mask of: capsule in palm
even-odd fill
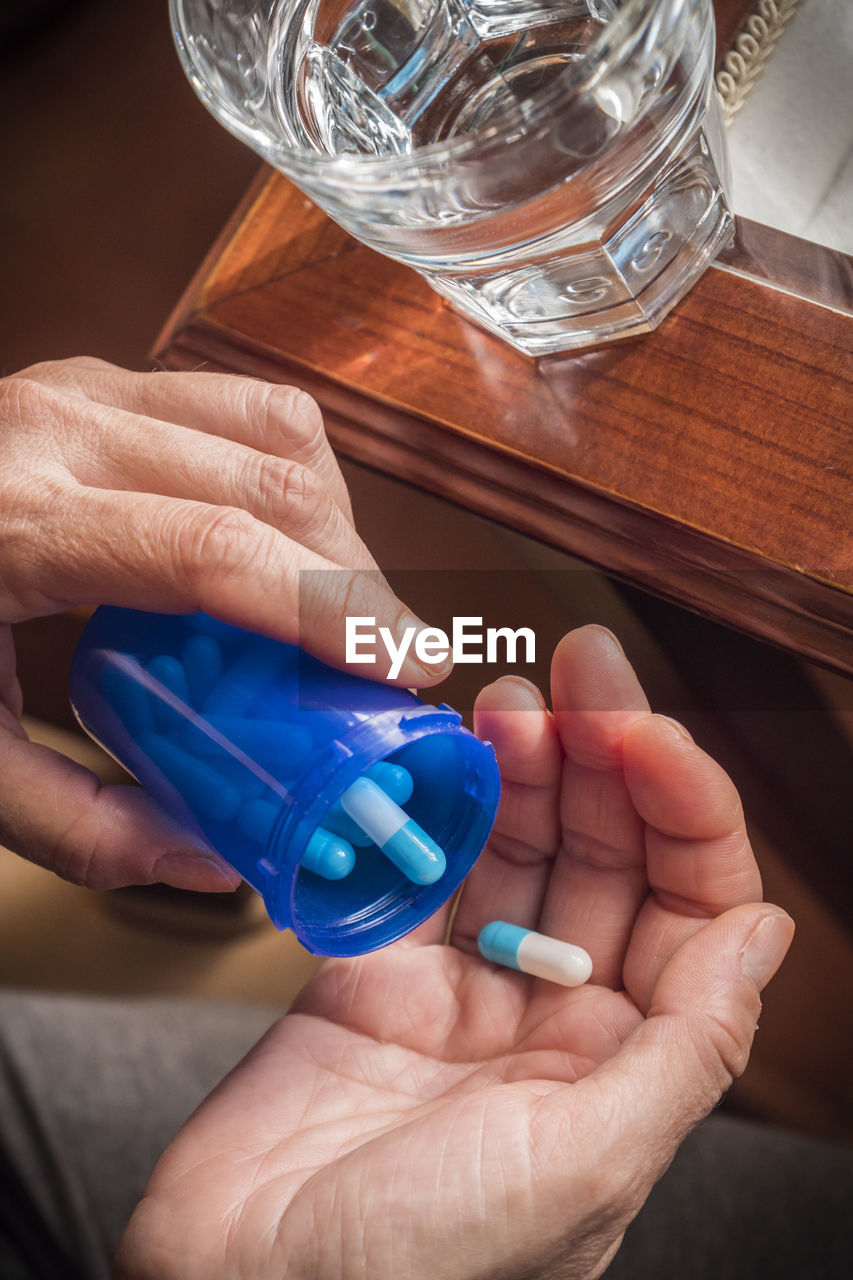
[[[502,921],[492,921],[479,932],[478,945],[481,954],[488,960],[561,985],[572,987],[583,985],[590,977],[593,964],[588,953],[578,946]]]

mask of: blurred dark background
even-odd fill
[[[0,12],[0,372],[7,373],[41,359],[89,353],[140,370],[151,366],[147,354],[155,335],[260,164],[258,158],[226,133],[200,105],[182,72],[172,44],[167,0],[4,0]]]

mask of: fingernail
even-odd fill
[[[516,684],[522,690],[531,702],[534,702],[538,709],[547,709],[547,703],[540,689],[531,681],[521,676],[511,675],[503,677],[504,682]]]
[[[168,853],[157,862],[157,874],[170,883],[175,879],[184,878],[196,879],[202,869],[208,874],[213,873],[222,884],[223,889],[236,889],[243,879],[238,872],[215,854],[207,851],[188,851]]]
[[[777,911],[766,915],[758,922],[749,935],[741,952],[740,961],[743,974],[761,991],[777,971],[788,950],[794,931],[794,922],[785,912]]]
[[[445,656],[433,662],[424,661],[416,654],[415,645],[421,633],[438,630],[412,614],[408,614],[403,619],[398,630],[398,643],[403,642],[407,629],[415,628],[415,635],[411,641],[407,654],[407,663],[421,671],[431,680],[440,675],[448,673],[454,665],[452,652],[449,643],[449,638],[446,646],[440,644],[436,638],[434,648],[437,653],[442,648],[447,647],[448,651]]]
[[[430,664],[422,663],[415,658],[412,662],[413,667],[424,674],[430,682],[436,682],[436,677],[442,677],[450,673],[453,667],[453,661],[451,656],[442,661]]]
[[[217,876],[224,884],[233,889],[238,887],[242,881],[242,877],[236,870],[226,863],[217,859],[209,858],[205,860],[205,865],[215,872]]]
[[[659,714],[655,714],[654,719],[658,722],[670,727],[673,730],[681,737],[691,742],[695,741],[687,729],[679,722],[667,716]]]
[[[620,656],[626,657],[624,649],[617,637],[610,629],[601,624],[588,624],[588,629],[599,633],[608,640],[610,644]]]

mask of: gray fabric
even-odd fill
[[[853,1275],[853,1150],[729,1116],[714,1115],[687,1138],[661,1182],[655,1187],[606,1274],[606,1280],[753,1280],[850,1280]]]
[[[255,1008],[173,1000],[120,1001],[4,992],[0,997],[0,1149],[6,1156],[7,1170],[31,1205],[36,1218],[87,1280],[106,1278],[121,1233],[158,1158],[189,1114],[267,1029],[276,1013]],[[0,1242],[0,1277],[18,1276],[3,1256]]]
[[[174,1000],[121,1001],[0,992],[0,1169],[5,1185],[0,1201],[0,1278],[10,1280],[107,1280],[116,1243],[159,1155],[192,1110],[275,1019],[275,1013],[261,1009]],[[607,1280],[816,1280],[848,1280],[853,1273],[853,1151],[717,1115],[690,1136],[635,1223],[607,1273]]]

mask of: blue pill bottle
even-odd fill
[[[71,704],[81,727],[114,757],[182,824],[205,840],[261,894],[274,925],[292,930],[307,950],[324,955],[357,955],[380,948],[407,934],[440,908],[460,886],[484,847],[495,817],[501,787],[493,748],[470,733],[450,706],[425,704],[411,692],[332,669],[299,649],[218,621],[204,614],[162,615],[102,605],[88,622],[73,660],[70,685]],[[421,884],[387,856],[399,835],[380,847],[347,812],[348,797],[378,784],[417,837],[411,845],[415,852],[437,848],[442,867]]]

